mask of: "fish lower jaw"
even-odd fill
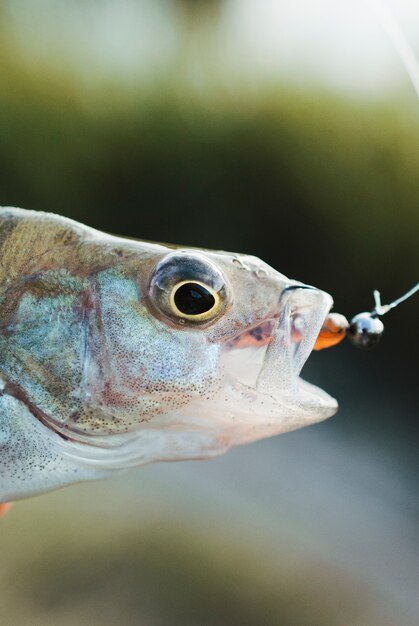
[[[308,382],[300,377],[296,377],[291,384],[284,387],[274,385],[269,388],[257,389],[253,392],[254,397],[249,403],[248,411],[252,414],[254,420],[264,421],[271,418],[280,425],[284,425],[289,430],[288,426],[300,427],[321,421],[335,414],[339,406],[335,399],[322,389]]]
[[[266,345],[259,347],[249,347],[239,350],[231,350],[225,354],[223,364],[225,375],[224,393],[225,397],[219,404],[219,410],[223,410],[231,404],[240,417],[236,419],[249,419],[262,422],[268,419],[274,419],[288,424],[291,419],[298,424],[295,428],[326,419],[336,413],[338,406],[337,401],[322,389],[302,379],[294,366],[291,358],[269,358]]]
[[[332,416],[338,411],[338,403],[336,399],[331,396],[325,391],[319,387],[299,377],[298,380],[299,396],[302,408],[306,407],[308,414],[314,417],[315,413],[319,419],[313,419],[313,422],[317,422]]]

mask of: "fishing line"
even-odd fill
[[[337,329],[340,333],[344,331],[354,345],[363,349],[370,349],[375,347],[380,340],[384,330],[384,325],[379,318],[415,294],[419,289],[419,282],[407,292],[387,305],[382,305],[380,292],[375,289],[373,293],[375,306],[372,311],[357,314],[348,325],[344,317]],[[391,11],[381,0],[370,0],[371,5],[383,29],[389,38],[409,77],[416,94],[419,100],[419,63],[409,42]]]
[[[412,296],[419,290],[419,282],[415,286],[403,295],[391,303],[387,305],[381,305],[381,296],[379,290],[374,290],[374,295],[375,307],[371,314],[375,316],[381,316],[385,314],[390,310],[406,300]]]

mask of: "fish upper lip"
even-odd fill
[[[238,347],[239,339],[265,324],[272,322],[272,331],[268,343],[272,340],[275,332],[275,326],[281,314],[281,309],[277,310],[271,310],[259,320],[250,326],[226,338],[224,342],[229,348]],[[292,282],[281,291],[278,302],[280,308],[282,298],[292,292],[298,290],[309,290],[317,293],[321,293],[330,298],[329,294],[313,286],[304,283]],[[323,325],[333,305],[332,299],[329,306],[322,320]]]
[[[224,344],[227,349],[240,349],[248,345],[252,345],[250,341],[246,342],[241,340],[246,338],[246,336],[251,335],[258,329],[265,326],[265,332],[270,325],[270,334],[266,332],[259,342],[255,339],[254,346],[261,346],[268,345],[273,339],[275,334],[276,328],[280,314],[277,312],[268,314],[263,318],[250,326],[225,339]],[[302,336],[298,337],[299,333],[298,329],[294,329],[294,336],[289,339],[294,343],[298,343]],[[331,306],[322,319],[321,325],[324,325],[325,322],[332,306]],[[306,287],[312,289],[316,289],[313,287]],[[283,291],[292,290],[290,288]],[[295,289],[299,287],[291,287]]]

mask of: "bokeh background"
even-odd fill
[[[419,280],[419,101],[371,3],[358,0],[88,0],[0,1],[0,203],[60,213],[106,231],[133,237],[256,254],[288,276],[316,285],[334,295],[336,310],[349,316],[372,307],[372,288],[379,288],[385,301],[396,298]],[[407,626],[419,620],[419,509],[417,491],[418,401],[418,301],[413,299],[388,315],[384,340],[373,354],[345,345],[311,356],[304,375],[340,399],[339,415],[320,425],[234,450],[218,460],[143,467],[104,483],[77,486],[17,504],[0,527],[0,623],[10,626],[124,625]],[[419,54],[419,5],[413,0],[386,1],[414,49]]]

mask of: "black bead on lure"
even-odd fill
[[[379,342],[384,331],[384,325],[380,318],[394,308],[415,294],[419,289],[419,282],[413,288],[397,299],[386,305],[381,304],[381,300],[380,291],[374,290],[374,299],[375,305],[372,311],[359,313],[353,317],[349,324],[347,320],[343,315],[335,313],[330,313],[327,317],[325,321],[314,346],[315,351],[338,344],[347,336],[354,345],[361,349],[368,350],[375,348]]]

